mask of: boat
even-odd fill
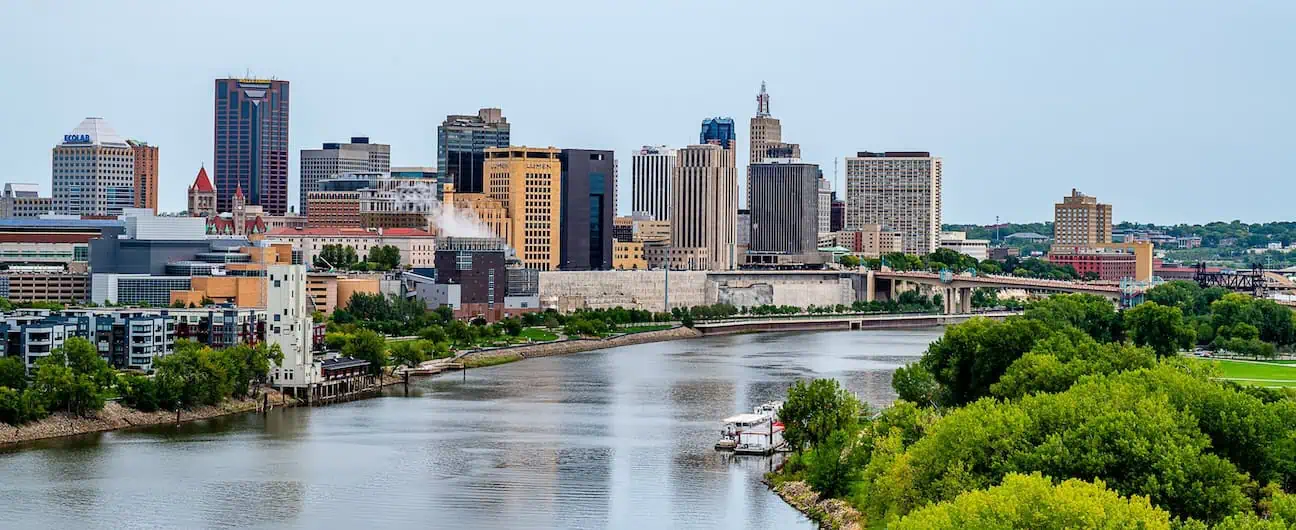
[[[715,450],[731,450],[736,454],[768,455],[783,449],[786,445],[782,438],[783,426],[776,416],[784,403],[777,401],[772,401],[755,406],[752,413],[740,414],[726,418],[722,422],[721,438],[715,445]]]

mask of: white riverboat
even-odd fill
[[[785,445],[782,435],[784,425],[778,421],[777,415],[783,403],[776,401],[764,403],[754,408],[752,413],[740,414],[722,420],[721,438],[715,445],[716,450],[731,450],[738,454],[768,455],[783,449]]]

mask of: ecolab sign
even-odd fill
[[[86,134],[69,134],[64,136],[63,143],[69,144],[90,143],[90,135]]]

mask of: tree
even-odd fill
[[[284,354],[278,344],[267,347],[265,343],[261,343],[254,346],[243,343],[220,350],[220,355],[226,358],[227,364],[227,371],[232,389],[232,396],[238,398],[249,396],[252,383],[261,383],[266,381],[271,367],[282,362]]]
[[[1038,320],[1023,318],[1009,318],[1003,322],[977,317],[963,323],[948,327],[942,337],[931,344],[920,362],[944,390],[938,395],[949,401],[941,405],[959,405],[971,402],[990,394],[990,386],[998,381],[1011,364],[1032,348],[1038,340],[1049,335],[1049,328]]]
[[[379,375],[388,362],[387,348],[385,338],[381,335],[371,330],[361,328],[342,349],[342,356],[368,361],[370,373],[374,375]]]
[[[13,356],[8,357],[0,357],[0,387],[6,387],[16,391],[21,391],[27,387],[28,379],[24,362],[19,357]]]
[[[853,269],[858,267],[860,264],[860,259],[856,256],[847,254],[842,256],[838,259],[838,263],[842,265],[847,268]]]
[[[1099,342],[1111,342],[1120,338],[1122,334],[1120,316],[1112,302],[1099,296],[1087,294],[1066,294],[1053,296],[1031,303],[1024,312],[1026,318],[1043,322],[1050,328],[1056,329],[1069,325],[1085,332]]]
[[[1192,346],[1196,338],[1196,332],[1190,324],[1184,321],[1181,309],[1176,306],[1164,306],[1155,302],[1146,302],[1124,312],[1124,325],[1135,345],[1151,347],[1159,357],[1175,355],[1181,350]]]
[[[991,386],[991,394],[1004,398],[1017,398],[1037,393],[1051,393],[1066,391],[1083,377],[1089,375],[1111,374],[1132,370],[1151,368],[1156,364],[1156,356],[1150,349],[1137,347],[1122,343],[1108,343],[1100,344],[1078,329],[1067,327],[1037,342],[1031,350],[1013,363],[999,380]]]
[[[389,348],[391,360],[394,365],[414,368],[430,358],[435,348],[434,343],[424,340],[417,340],[413,341],[393,342]]]
[[[102,408],[107,397],[106,389],[116,381],[112,371],[99,355],[93,344],[81,337],[71,337],[65,341],[63,346],[54,350],[51,354],[37,361],[36,374],[31,387],[48,400],[49,408],[64,410],[78,416],[89,414]]]
[[[516,318],[506,318],[501,323],[509,336],[516,337],[520,335],[523,330],[522,322]]]
[[[851,484],[857,480],[869,456],[868,449],[861,444],[860,434],[857,430],[838,429],[830,433],[823,441],[803,455],[802,459],[806,467],[807,483],[824,498],[835,498],[845,496],[849,491]]]
[[[897,368],[892,377],[892,386],[900,399],[924,406],[937,406],[942,403],[948,402],[948,398],[942,395],[943,390],[941,386],[927,370],[919,363],[911,363]]]
[[[1170,530],[1170,513],[1152,505],[1146,497],[1124,497],[1108,489],[1102,480],[1091,482],[1073,479],[1054,485],[1051,480],[1036,473],[1031,475],[1011,474],[1005,476],[1002,484],[985,490],[968,491],[952,500],[930,505],[910,513],[892,527],[898,530],[949,530],[967,528],[1014,528],[1038,530],[1104,529],[1132,528]]]
[[[390,245],[379,245],[371,247],[367,255],[367,261],[376,264],[379,269],[384,270],[391,270],[400,267],[400,253],[397,247]]]
[[[1175,280],[1158,285],[1148,290],[1145,294],[1145,301],[1157,303],[1162,306],[1175,307],[1179,308],[1184,315],[1190,315],[1199,314],[1198,300],[1202,293],[1202,289],[1195,282],[1183,280]],[[1201,312],[1208,308],[1201,307]]]
[[[803,381],[798,381],[789,388],[787,397],[777,417],[784,425],[784,438],[793,450],[813,449],[826,440],[834,431],[851,429],[856,425],[862,406],[855,397],[839,385],[835,379],[816,379],[807,384]]]

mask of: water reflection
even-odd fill
[[[573,528],[710,528],[739,525],[748,528],[814,528],[807,520],[769,492],[758,480],[773,465],[769,459],[737,457],[712,450],[721,418],[782,396],[792,380],[833,376],[865,400],[880,405],[891,401],[891,370],[915,359],[940,330],[746,335],[644,345],[511,364],[421,381],[387,390],[384,397],[313,409],[276,409],[271,412],[36,443],[0,451],[0,528],[241,527],[351,528],[358,527]]]

